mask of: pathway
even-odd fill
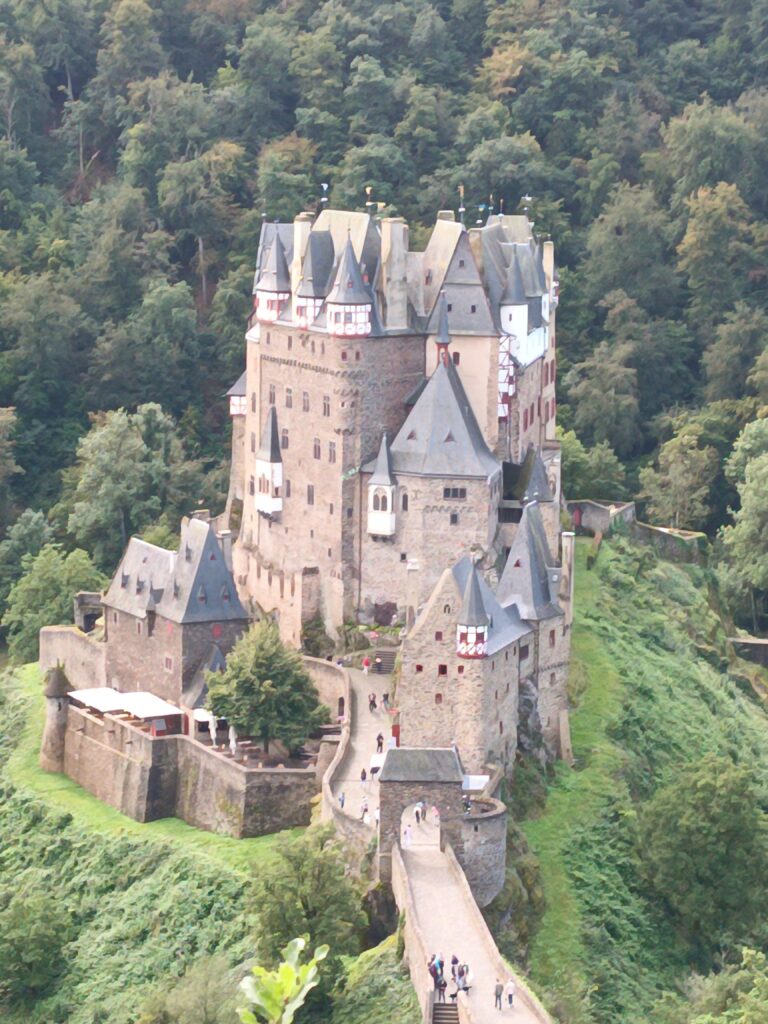
[[[381,708],[381,695],[385,692],[392,692],[392,680],[389,675],[372,673],[367,676],[359,669],[349,669],[351,705],[351,732],[348,753],[343,774],[337,774],[332,783],[333,796],[337,803],[342,790],[345,796],[344,809],[350,816],[360,818],[362,801],[368,801],[370,816],[370,827],[374,827],[374,813],[378,805],[378,782],[369,778],[365,784],[361,783],[360,774],[363,767],[369,772],[371,755],[376,752],[376,737],[380,732],[384,737],[385,745],[391,733],[391,717]],[[368,695],[372,692],[376,693],[378,705],[377,712],[369,712]]]
[[[451,956],[455,955],[469,966],[472,983],[468,1001],[475,1024],[500,1024],[504,1019],[511,1024],[540,1024],[547,1019],[527,1002],[525,993],[518,986],[513,1009],[496,1010],[494,1006],[494,988],[498,975],[488,951],[488,940],[493,941],[482,919],[472,913],[465,892],[449,869],[447,857],[437,847],[424,845],[403,851],[402,855],[415,905],[417,918],[428,949],[446,957],[449,972]],[[424,965],[425,986],[431,983]],[[501,976],[502,983],[507,983],[509,972]],[[449,981],[448,996],[456,988]]]

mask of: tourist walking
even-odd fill
[[[363,790],[367,789],[366,788],[367,778],[367,773],[365,768],[363,767],[360,774],[360,779]]]
[[[364,675],[368,675],[370,667],[371,661],[370,663],[370,658],[367,656],[363,658],[362,665]]]
[[[438,996],[437,1001],[440,1002],[445,1003],[445,992],[447,987],[447,983],[444,977],[440,976],[437,986]]]
[[[343,810],[345,802],[345,793],[342,791],[339,795],[338,799],[340,807]]]
[[[406,850],[410,849],[412,842],[412,829],[409,823],[405,828],[403,834],[403,848]]]
[[[381,807],[377,806],[374,813],[374,818],[376,826],[378,827],[380,820],[380,808]]]
[[[456,981],[457,969],[459,964],[459,960],[457,956],[453,953],[451,960],[451,975],[453,980]]]
[[[421,820],[419,807],[420,806],[416,805],[415,810],[415,816],[416,824],[419,825]]]
[[[382,705],[385,710],[389,710],[389,694],[390,693],[386,692],[382,694]]]
[[[376,738],[377,748],[377,753],[382,753],[383,751],[384,738],[382,733],[379,733]]]
[[[515,986],[514,982],[510,979],[507,983],[505,987],[505,992],[507,999],[509,1008],[512,1009],[513,1008],[513,1004],[515,992]]]
[[[377,674],[381,674],[382,670],[382,658],[377,654],[374,660],[375,670]]]
[[[502,998],[504,991],[504,987],[499,979],[497,978],[494,990],[495,1008],[502,1011]]]
[[[369,706],[369,711],[372,713],[376,711],[377,707],[377,702],[375,693],[370,693],[368,698]]]
[[[433,988],[437,991],[440,976],[435,961],[435,956],[433,953],[428,962],[428,971],[433,982]]]
[[[368,803],[366,799],[361,802],[361,809],[360,820],[363,821],[368,813]]]

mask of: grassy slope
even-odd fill
[[[564,1021],[636,1024],[645,1020],[656,995],[673,984],[686,969],[685,952],[655,899],[642,885],[634,853],[634,825],[637,808],[655,787],[685,762],[714,750],[749,764],[768,793],[768,718],[749,692],[726,669],[720,624],[708,602],[707,580],[701,570],[658,561],[651,551],[619,541],[604,545],[596,572],[585,571],[586,544],[577,546],[577,618],[574,628],[574,677],[586,686],[571,721],[576,770],[559,765],[543,815],[522,827],[540,862],[547,908],[531,950],[532,977]]]
[[[421,1012],[407,971],[396,958],[397,936],[391,936],[378,946],[366,952],[350,963],[343,992],[335,1001],[331,1024],[420,1024]]]

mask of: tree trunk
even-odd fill
[[[757,636],[758,632],[758,624],[757,611],[754,588],[750,586],[750,600],[753,625],[753,635]]]
[[[127,545],[127,531],[125,515],[124,509],[120,508],[120,523],[122,546],[123,552]]]

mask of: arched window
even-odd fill
[[[407,492],[403,492],[401,499],[401,508],[403,512],[407,512],[409,507],[409,501]]]
[[[388,511],[388,500],[386,494],[382,494],[381,499],[381,511]]]
[[[381,506],[380,501],[381,501],[379,492],[374,492],[373,499],[373,511],[381,511]]]
[[[388,500],[387,493],[378,487],[374,492],[373,501],[373,510],[385,512],[388,511]]]

